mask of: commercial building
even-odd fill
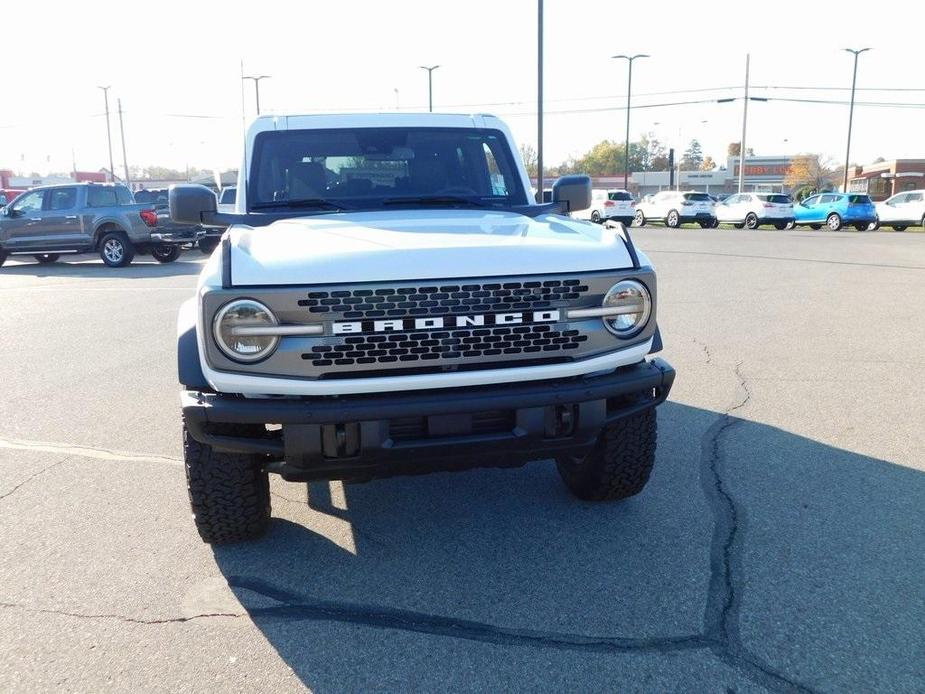
[[[874,201],[881,201],[903,191],[925,188],[925,159],[899,159],[870,164],[862,167],[849,180],[849,192],[863,193],[868,194]]]
[[[789,192],[785,179],[794,158],[787,156],[751,156],[745,158],[743,189],[750,192]],[[694,189],[715,194],[730,194],[738,191],[739,157],[728,157],[726,167],[710,171],[680,171],[675,174],[676,187],[683,189]],[[670,175],[668,171],[657,172],[632,172],[629,184],[630,191],[639,196],[653,193],[670,188]],[[601,187],[623,187],[623,177],[607,177],[616,183]]]

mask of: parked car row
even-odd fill
[[[696,191],[663,191],[645,196],[638,204],[626,190],[594,190],[591,208],[574,216],[600,223],[612,219],[636,227],[658,222],[670,228],[677,228],[687,223],[697,223],[703,228],[713,228],[722,223],[739,228],[757,229],[762,226],[771,226],[778,230],[791,229],[801,226],[837,231],[850,226],[858,230],[874,230],[884,225],[900,232],[912,226],[925,226],[925,190],[905,191],[875,205],[867,194],[828,192],[811,196],[797,203],[787,194],[754,192],[729,195],[720,200],[704,192]]]

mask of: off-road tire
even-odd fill
[[[211,255],[219,243],[219,239],[203,239],[198,242],[198,247],[201,253],[207,255]]]
[[[560,456],[556,461],[558,470],[563,481],[572,494],[581,499],[591,501],[620,500],[636,495],[644,489],[654,465],[657,436],[657,419],[655,406],[634,415],[618,420],[604,428],[594,448],[583,458]]]
[[[124,232],[120,231],[106,232],[100,240],[99,247],[100,257],[107,266],[115,268],[128,266],[133,260],[135,253],[134,247]],[[122,252],[118,258],[110,252],[110,242],[121,244]]]
[[[256,539],[265,533],[270,522],[271,508],[268,473],[260,469],[258,457],[251,455],[218,451],[195,440],[183,426],[184,458],[188,491],[195,525],[203,541],[210,544],[224,544]]]
[[[665,221],[666,225],[670,228],[681,228],[680,214],[675,210],[670,210],[666,217]]]
[[[180,256],[182,248],[178,245],[168,245],[164,246],[156,246],[151,249],[151,254],[157,262],[166,264],[176,261]]]
[[[60,254],[37,254],[33,256],[39,264],[48,264],[56,262],[60,258]]]
[[[759,228],[759,221],[757,217],[754,213],[749,213],[744,220],[744,224],[747,229],[753,230]]]

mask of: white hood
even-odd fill
[[[439,279],[576,272],[626,268],[633,264],[621,238],[612,229],[551,213],[532,218],[508,211],[456,210],[398,210],[320,215],[279,221],[263,228],[237,227],[231,229],[231,278],[234,286],[320,284],[417,279]]]

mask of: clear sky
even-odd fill
[[[155,2],[80,2],[49,0],[31,7],[42,15],[37,30],[17,25],[15,12],[7,16],[0,46],[4,77],[0,113],[0,168],[42,172],[71,170],[72,151],[78,168],[96,170],[107,162],[103,95],[96,85],[109,85],[117,172],[122,160],[115,100],[121,97],[130,165],[236,167],[240,155],[242,103],[240,60],[247,74],[272,75],[261,83],[261,106],[265,112],[326,112],[427,109],[427,79],[419,65],[442,65],[434,73],[435,111],[494,113],[506,119],[519,142],[536,143],[536,0],[472,0],[465,2],[402,0],[355,0],[254,3],[159,0]],[[757,96],[847,101],[853,59],[841,48],[873,47],[859,59],[858,102],[920,103],[920,107],[856,107],[851,159],[864,163],[876,157],[925,157],[925,80],[922,69],[921,29],[925,19],[925,3],[851,6],[778,0],[773,3],[546,0],[546,163],[552,164],[583,152],[603,138],[624,138],[626,85],[626,62],[609,59],[617,53],[649,53],[634,69],[634,106],[705,99],[708,103],[632,110],[632,137],[651,131],[671,145],[699,137],[706,154],[725,162],[726,143],[740,139],[742,102],[716,104],[715,99],[741,94],[746,51],[751,53],[751,81]],[[750,103],[748,143],[758,154],[823,153],[840,162],[844,157],[848,106],[772,101]],[[254,116],[253,84],[245,84],[246,117]]]

